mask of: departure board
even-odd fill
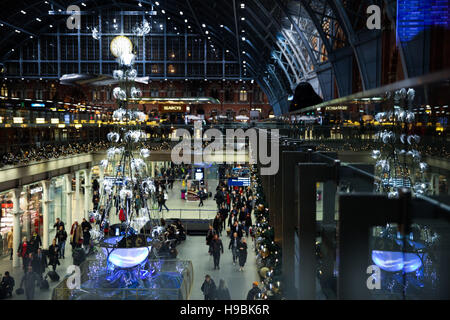
[[[441,26],[445,28],[449,28],[450,10],[449,6],[450,4],[450,0],[397,0],[397,36],[399,41],[406,42],[410,41],[424,30],[432,26]]]

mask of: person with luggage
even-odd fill
[[[216,296],[216,286],[214,281],[211,277],[210,275],[206,275],[205,278],[205,280],[201,287],[201,291],[203,292],[205,301],[206,300],[214,300]]]
[[[40,279],[38,275],[34,272],[31,266],[29,266],[21,281],[20,288],[20,289],[24,288],[25,293],[27,300],[33,300],[34,298],[36,283],[39,283]]]
[[[65,259],[65,245],[67,238],[67,232],[65,231],[63,226],[60,226],[58,231],[55,237],[56,240],[57,238],[57,241],[59,249],[59,258]]]
[[[52,266],[54,272],[56,270],[56,266],[61,264],[60,263],[58,257],[59,253],[59,249],[57,244],[56,243],[56,239],[53,239],[52,244],[49,248],[48,251],[49,262],[48,264]]]
[[[8,271],[6,271],[4,276],[2,279],[0,287],[6,298],[7,296],[12,297],[13,290],[15,285],[15,281]]]
[[[38,274],[41,280],[43,279],[42,275],[47,267],[47,258],[44,254],[40,248],[39,247],[38,251],[33,258],[32,263],[33,271],[37,274]]]

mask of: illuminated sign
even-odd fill
[[[35,188],[34,188],[30,190],[30,194],[32,194],[39,193],[43,191],[43,188],[41,187],[37,187]]]
[[[160,112],[186,112],[186,106],[182,105],[163,105],[165,106],[160,106],[159,109]]]
[[[33,108],[44,108],[45,106],[45,104],[43,103],[32,103],[31,106]]]
[[[341,110],[344,111],[348,109],[348,106],[330,106],[325,108],[326,111],[337,111]]]

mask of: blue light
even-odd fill
[[[418,269],[422,266],[421,260],[418,254],[412,253],[407,253],[390,251],[386,251],[372,250],[372,259],[374,263],[382,269],[389,272],[397,272],[403,270],[407,273],[416,271]],[[424,254],[425,259],[426,254]]]
[[[131,268],[136,266],[144,262],[147,258],[152,247],[141,247],[139,248],[119,248],[115,249],[109,254],[108,261],[114,265],[121,268]],[[107,249],[103,248],[103,249],[107,256]]]

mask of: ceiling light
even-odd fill
[[[23,10],[21,10],[21,13],[25,15],[27,13]]]
[[[241,21],[245,21],[245,17],[241,17]]]
[[[240,6],[241,9],[244,9],[245,8],[245,4],[243,3],[241,3]]]
[[[180,11],[180,15],[183,15],[183,11]]]
[[[82,6],[86,7],[86,5],[83,1],[81,4]]]
[[[160,4],[157,0],[155,3],[158,7]]]
[[[246,41],[246,38],[244,37],[242,37],[242,41]]]
[[[41,22],[42,20],[40,18],[36,18],[37,21]]]

